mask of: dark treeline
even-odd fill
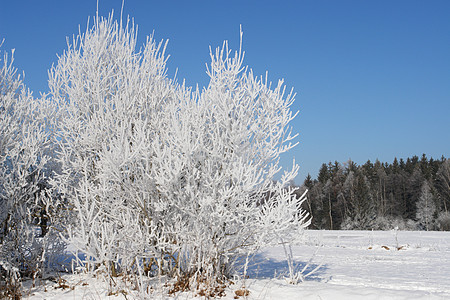
[[[338,162],[322,164],[317,179],[313,179],[308,175],[302,188],[309,188],[308,199],[304,205],[312,216],[311,229],[339,229],[384,230],[396,228],[407,230],[450,230],[450,224],[450,160],[443,157],[439,160],[428,159],[424,153],[421,158],[414,156],[405,160],[395,158],[392,163],[384,163],[377,160],[373,162],[369,161],[362,165],[358,165],[351,160],[342,164]]]

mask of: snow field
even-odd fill
[[[305,282],[294,285],[289,285],[285,279],[288,270],[282,246],[266,248],[259,254],[254,257],[249,267],[247,279],[234,279],[235,284],[227,288],[225,299],[234,299],[236,291],[245,286],[251,293],[246,297],[238,297],[242,299],[331,299],[335,300],[346,299],[450,299],[450,232],[361,231],[318,231],[306,230],[303,245],[292,247],[295,263],[301,268],[312,258],[309,269],[321,265],[317,272],[308,277]],[[30,288],[30,281],[24,285],[28,286],[24,299],[137,299],[138,295],[129,290],[126,297],[119,292],[108,297],[109,286],[99,279],[84,274],[70,275],[61,276],[65,281],[57,283],[49,281],[45,282],[37,282],[36,288]],[[152,294],[155,299],[202,299],[190,293],[183,293],[170,297],[156,291]]]
[[[313,261],[323,265],[315,275],[306,282],[297,286],[297,290],[291,295],[286,295],[286,299],[297,299],[296,295],[302,299],[450,299],[450,283],[448,279],[450,275],[450,232],[410,232],[390,231],[386,232],[376,231],[307,231],[305,239],[305,245],[292,248],[296,260],[300,262],[309,259],[314,252],[316,247],[321,246]],[[278,248],[266,249],[263,256],[281,260],[283,256]],[[275,299],[280,286],[275,285],[267,295],[268,299]],[[292,291],[287,287],[284,291]]]

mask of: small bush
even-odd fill
[[[438,215],[437,222],[439,229],[443,231],[450,231],[450,213],[446,212],[440,212]]]

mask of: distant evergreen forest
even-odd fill
[[[331,162],[322,164],[317,179],[313,179],[308,175],[298,193],[308,189],[308,198],[303,205],[310,213],[312,217],[311,229],[336,229],[385,230],[397,228],[403,230],[450,230],[450,160],[442,156],[440,160],[428,159],[424,153],[421,158],[414,156],[405,160],[395,158],[392,163],[386,163],[376,160],[373,164],[370,160],[362,165],[358,165],[351,160],[345,163]]]

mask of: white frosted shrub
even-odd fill
[[[155,207],[159,200],[153,177],[153,144],[160,131],[167,129],[164,107],[176,99],[177,87],[165,77],[164,45],[156,43],[149,37],[142,50],[136,51],[136,34],[133,26],[122,26],[110,19],[95,19],[93,27],[76,37],[51,71],[49,82],[52,97],[60,105],[59,125],[56,138],[61,150],[58,158],[62,172],[55,178],[54,185],[73,209],[67,219],[73,222],[68,225],[68,241],[87,255],[87,262],[97,267],[102,265],[115,274],[118,267],[126,271],[139,259],[161,256],[161,228],[155,226],[160,218]]]
[[[450,213],[448,212],[443,211],[438,214],[437,222],[438,224],[438,228],[441,230],[445,231],[449,231],[450,229]]]
[[[238,51],[233,57],[226,44],[211,55],[210,83],[204,90],[194,92],[166,78],[164,46],[148,38],[142,49],[136,51],[136,33],[133,26],[120,24],[110,19],[96,18],[92,27],[75,37],[50,74],[51,97],[60,105],[59,125],[56,139],[60,148],[58,159],[62,169],[53,183],[70,207],[68,241],[87,256],[81,262],[84,266],[108,270],[113,276],[121,272],[153,275],[163,273],[186,283],[181,289],[207,289],[209,294],[234,271],[235,262],[243,255],[257,251],[262,245],[296,240],[308,224],[307,215],[300,206],[306,197],[296,198],[289,184],[297,174],[298,167],[294,162],[292,170],[281,175],[280,181],[273,181],[280,171],[279,156],[294,146],[289,124],[295,115],[290,110],[294,97],[293,93],[286,94],[281,80],[273,89],[267,80],[253,75],[252,71],[243,66],[243,51]]]
[[[176,231],[176,240],[184,246],[180,253],[185,267],[183,271],[196,279],[209,281],[230,273],[236,258],[267,244],[278,242],[282,239],[289,240],[300,235],[301,230],[307,225],[306,213],[301,210],[300,205],[304,198],[296,199],[291,190],[286,188],[296,175],[299,168],[294,164],[292,172],[286,172],[277,183],[273,178],[280,170],[278,163],[279,156],[294,146],[290,142],[293,138],[288,125],[294,116],[289,108],[293,100],[293,94],[285,95],[282,81],[272,90],[266,79],[255,77],[252,72],[242,66],[243,54],[240,50],[233,57],[226,44],[211,55],[212,62],[208,72],[210,84],[191,101],[182,105],[166,140],[164,158],[159,160],[157,179],[160,187],[172,187],[165,191],[168,200],[176,210],[176,215],[181,221]]]

